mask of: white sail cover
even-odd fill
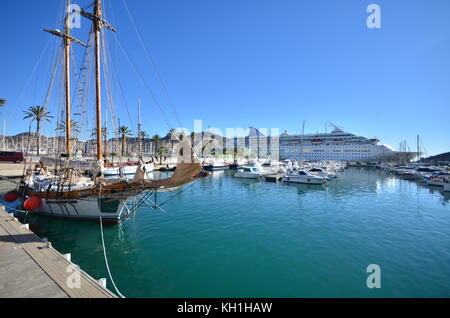
[[[144,163],[141,158],[137,167],[136,172],[132,181],[134,183],[138,183],[142,184],[146,180],[148,179],[148,173],[146,170],[145,163]]]

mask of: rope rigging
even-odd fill
[[[168,100],[174,114],[180,127],[183,127],[182,123],[176,111],[175,106],[171,97],[169,96],[168,91],[160,73],[157,68],[153,58],[145,42],[142,37],[141,33],[137,27],[135,22],[127,5],[125,0],[122,0],[132,24],[135,31],[139,39],[141,45],[145,52],[146,56],[150,63],[162,88],[165,95]]]

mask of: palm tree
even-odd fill
[[[71,127],[72,132],[78,133],[80,132],[78,122],[71,120],[70,119]],[[58,126],[55,130],[57,131],[61,131],[63,133],[67,132],[66,131],[66,125],[64,119]]]
[[[155,155],[158,148],[158,144],[161,140],[161,137],[157,134],[156,134],[151,138],[152,142],[156,143],[155,144]]]
[[[0,99],[0,107],[4,106],[6,104],[6,100],[4,99]]]
[[[160,159],[160,163],[162,163],[162,156],[167,153],[167,149],[163,146],[162,146],[158,148],[156,152],[157,154],[158,156],[159,154]]]
[[[170,140],[171,146],[171,154],[173,154],[174,142],[173,138],[172,137],[172,136],[175,132],[177,130],[173,129],[170,129],[167,134],[167,136]]]
[[[121,155],[124,156],[125,147],[126,143],[126,140],[127,136],[132,136],[131,131],[128,127],[124,126],[121,126],[118,128],[118,132],[121,136],[122,140],[122,144]]]
[[[95,128],[92,129],[91,138],[93,138],[97,136],[97,129]],[[101,128],[101,133],[102,137],[105,137],[106,135],[106,128],[104,127]]]
[[[149,134],[147,132],[143,131],[141,131],[140,134],[140,138],[145,139],[149,137]]]
[[[104,147],[103,151],[105,156],[106,156],[107,148],[107,131],[106,127],[102,127],[101,130],[101,136],[103,137],[104,141]],[[95,138],[96,141],[97,133],[97,129],[95,128],[92,129],[91,138]]]
[[[194,163],[194,144],[195,134],[193,131],[190,136],[191,138],[191,150],[190,148],[191,156],[191,163]]]
[[[46,108],[42,106],[36,105],[38,106],[29,106],[28,110],[26,111],[22,111],[25,113],[25,117],[22,119],[26,119],[31,118],[30,122],[36,121],[36,125],[37,147],[37,154],[39,157],[40,147],[40,140],[39,136],[40,132],[40,124],[42,120],[50,122],[50,118],[54,118],[50,114],[50,112],[47,112]]]
[[[149,136],[149,134],[147,132],[143,131],[142,130],[138,136],[140,138],[138,139],[139,153],[144,152],[145,154],[145,138],[146,140]]]
[[[58,127],[54,130],[58,132],[59,131],[64,135],[65,135],[66,129],[66,124],[64,120],[57,126]],[[75,120],[70,120],[71,126],[71,132],[80,133],[78,122],[74,121]],[[76,142],[75,145],[75,152],[78,152],[78,142]],[[72,137],[69,139],[74,140],[77,138]]]

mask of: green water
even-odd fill
[[[194,185],[164,207],[167,213],[146,207],[141,208],[136,215],[119,226],[105,228],[105,238],[110,267],[117,286],[126,297],[450,297],[450,194],[405,180],[372,168],[349,168],[325,187],[281,184],[235,179],[227,172],[218,172]],[[54,219],[40,216],[31,218],[32,228],[40,237],[47,237],[60,252],[72,254],[72,260],[95,278],[107,277],[98,224]],[[381,268],[381,289],[369,289],[366,285],[368,264],[378,264]],[[108,288],[113,289],[109,279]]]

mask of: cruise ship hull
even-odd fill
[[[346,132],[337,128],[330,133],[321,133],[306,135],[290,135],[286,132],[280,136],[279,141],[280,157],[292,160],[321,161],[326,160],[367,162],[379,160],[391,156],[395,151],[393,148],[387,145],[380,144],[378,139],[374,138],[370,139],[365,137]]]

